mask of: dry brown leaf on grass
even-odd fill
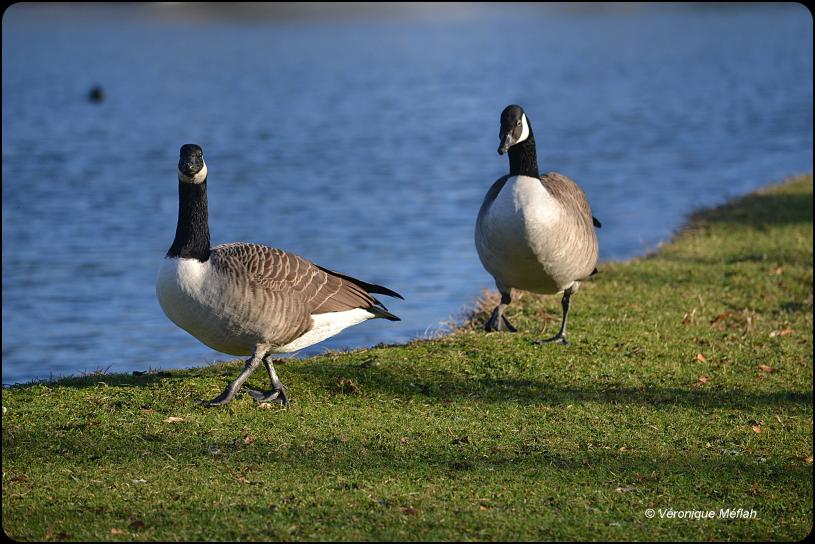
[[[110,534],[115,535],[119,535],[124,534],[124,531],[120,529],[116,528],[112,528],[110,531]]]
[[[646,476],[636,472],[634,476],[640,482],[651,481],[655,482],[659,480],[660,479],[657,473],[656,472],[652,472],[650,476]]]
[[[243,440],[244,444],[250,444],[254,442],[254,438],[250,435],[248,434],[244,436]]]
[[[710,322],[711,325],[718,323],[727,319],[731,316],[732,316],[732,312],[728,311],[726,311],[719,314],[713,318]]]
[[[704,385],[710,381],[712,379],[705,376],[700,376],[698,379],[697,383],[695,385],[699,386]]]
[[[813,457],[814,456],[810,455],[803,458],[804,462],[808,464],[812,464],[813,462]]]
[[[183,422],[184,418],[174,416],[170,416],[163,420],[164,423],[174,423]]]
[[[706,362],[706,358],[705,357],[702,353],[698,353],[695,358],[697,361],[702,362]]]
[[[757,367],[758,368],[764,372],[771,373],[776,372],[779,370],[775,368],[764,364],[762,364]]]
[[[628,493],[636,490],[637,489],[633,486],[625,486],[621,487],[617,487],[614,492],[621,493]]]
[[[780,336],[785,336],[795,334],[796,332],[795,330],[788,328],[786,328],[780,331],[774,331],[770,332],[769,336],[772,338]]]
[[[760,426],[758,425],[752,425],[751,428],[754,432],[758,434],[762,433],[762,430]]]

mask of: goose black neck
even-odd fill
[[[179,182],[179,210],[177,227],[174,241],[167,253],[167,257],[194,258],[202,262],[208,261],[210,253],[210,237],[208,225],[208,212],[206,180],[199,184]]]
[[[540,178],[536,153],[536,144],[530,127],[530,132],[527,139],[509,148],[508,152],[510,167],[510,176],[516,176],[521,175],[538,178]]]

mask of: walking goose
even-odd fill
[[[200,401],[205,407],[229,403],[262,362],[268,373],[273,388],[267,392],[247,390],[254,399],[289,404],[286,392],[273,367],[270,355],[296,351],[335,335],[348,327],[376,317],[399,322],[371,293],[401,298],[399,294],[382,286],[370,284],[316,265],[296,255],[266,246],[241,242],[210,247],[207,196],[207,168],[201,147],[191,143],[181,147],[178,169],[179,213],[175,238],[159,271],[156,287],[159,304],[171,321],[211,348],[232,355],[251,355],[239,376],[226,387],[222,394],[209,401]]]
[[[566,343],[566,328],[571,295],[578,290],[580,281],[597,272],[598,244],[594,228],[602,225],[592,214],[586,195],[576,183],[564,175],[552,171],[540,177],[532,127],[522,107],[510,104],[501,114],[499,155],[508,152],[510,172],[496,181],[487,192],[476,220],[475,243],[479,257],[485,269],[494,277],[501,299],[485,326],[486,331],[517,331],[502,313],[511,301],[511,288],[546,294],[562,293],[563,318],[559,332],[553,337],[535,343]]]

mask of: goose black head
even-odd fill
[[[517,105],[510,105],[505,108],[502,113],[500,119],[499,146],[497,151],[501,155],[507,152],[509,148],[527,139],[530,133],[530,127],[529,122],[522,107]]]
[[[202,148],[195,144],[185,144],[180,149],[180,157],[178,167],[179,180],[186,183],[199,184],[206,180],[207,174],[207,167],[204,161]]]

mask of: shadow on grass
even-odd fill
[[[467,400],[478,400],[486,403],[505,402],[523,404],[569,404],[592,402],[625,405],[679,406],[705,409],[714,408],[728,408],[741,409],[771,406],[788,408],[810,406],[813,402],[812,391],[788,391],[756,392],[734,389],[665,387],[652,385],[633,387],[599,384],[595,387],[565,386],[544,381],[512,378],[463,377],[439,370],[412,375],[403,367],[390,369],[386,368],[362,369],[356,365],[319,364],[293,365],[282,372],[299,374],[306,381],[338,394],[342,394],[341,378],[353,380],[361,394],[373,393],[397,397],[420,397],[426,401],[453,402]]]
[[[812,492],[812,468],[801,459],[782,456],[760,459],[748,449],[729,450],[730,446],[694,451],[673,448],[670,438],[663,435],[660,451],[625,451],[588,445],[562,453],[543,436],[539,438],[509,435],[456,441],[447,436],[415,436],[412,430],[390,429],[388,435],[377,432],[351,439],[342,437],[343,429],[338,427],[336,436],[311,437],[307,440],[294,437],[282,449],[278,440],[256,436],[250,445],[237,440],[218,444],[221,453],[215,458],[211,453],[212,437],[198,433],[178,433],[154,437],[148,446],[140,436],[128,437],[113,450],[81,436],[43,434],[37,437],[38,449],[23,453],[28,463],[48,465],[66,463],[102,465],[107,467],[144,465],[146,447],[165,465],[167,457],[176,462],[215,465],[219,473],[229,473],[228,468],[246,469],[250,480],[264,488],[264,495],[275,497],[274,487],[284,488],[287,494],[305,490],[305,497],[315,487],[342,490],[365,489],[365,482],[376,485],[386,479],[401,478],[422,481],[432,478],[470,480],[468,486],[477,488],[486,474],[490,474],[488,487],[497,481],[516,482],[513,494],[526,494],[527,485],[517,486],[520,481],[559,481],[558,471],[568,473],[570,482],[611,493],[620,485],[633,485],[636,493],[652,491],[658,496],[664,496],[666,487],[707,497],[724,498],[732,491],[744,498],[752,482],[770,482],[777,488],[801,488],[801,497]],[[177,483],[166,483],[161,488],[172,494]],[[13,445],[8,445],[11,459],[18,455]],[[50,453],[56,448],[63,452],[58,457]],[[243,432],[236,427],[236,436]]]
[[[420,398],[425,402],[436,401],[445,403],[476,400],[486,403],[547,404],[570,404],[589,402],[623,405],[679,406],[705,409],[716,408],[746,409],[767,406],[791,408],[813,405],[812,391],[786,391],[756,392],[739,389],[722,389],[712,386],[702,388],[661,386],[648,384],[638,387],[599,383],[595,386],[566,386],[541,380],[506,377],[469,377],[443,370],[421,368],[418,373],[406,365],[385,365],[364,369],[358,364],[339,364],[335,362],[277,361],[276,366],[283,382],[288,383],[287,376],[298,375],[303,383],[300,387],[319,388],[337,395],[354,394],[379,394],[403,399]],[[186,371],[162,372],[139,375],[117,374],[81,377],[42,383],[45,387],[98,388],[102,383],[106,387],[141,387],[158,384],[165,380],[181,383],[206,378],[222,378],[224,387],[237,376],[243,364],[234,361]],[[244,387],[263,390],[268,389],[266,373],[258,371],[248,380]],[[289,389],[289,396],[296,401],[297,389]],[[354,386],[350,387],[342,381],[353,380]]]
[[[94,463],[106,467],[105,475],[96,475],[91,468],[71,469],[81,477],[89,473],[104,483],[139,466],[148,498],[119,503],[118,488],[112,501],[103,484],[97,497],[71,497],[69,504],[93,524],[99,511],[127,520],[137,516],[150,528],[177,527],[179,521],[223,519],[236,521],[217,529],[237,540],[247,519],[257,526],[282,526],[291,539],[291,525],[305,527],[360,525],[359,516],[398,515],[407,507],[426,510],[429,526],[419,518],[406,526],[412,536],[425,531],[444,540],[461,529],[439,532],[438,517],[455,508],[456,518],[464,520],[473,534],[481,527],[505,535],[500,519],[518,517],[518,509],[531,519],[549,512],[572,514],[587,500],[597,508],[570,523],[590,524],[609,518],[642,520],[642,507],[665,508],[688,504],[700,509],[761,508],[761,519],[772,519],[784,529],[785,540],[806,536],[806,519],[811,519],[812,468],[799,459],[777,456],[762,460],[747,451],[731,453],[718,450],[689,451],[684,448],[665,447],[660,451],[620,451],[595,447],[563,452],[541,440],[510,436],[499,437],[500,443],[490,448],[473,441],[456,444],[447,439],[413,437],[406,443],[399,441],[399,430],[383,439],[381,434],[344,441],[335,436],[302,442],[293,436],[286,448],[258,436],[253,443],[225,449],[215,458],[208,451],[212,441],[197,434],[179,433],[161,438],[159,462],[145,465],[145,445],[134,437],[132,447],[99,451]],[[15,500],[4,514],[4,526],[13,524],[18,531],[31,526],[18,520],[63,519],[66,506],[60,501],[40,500],[21,508]],[[40,459],[47,466],[80,461],[93,447],[83,440],[64,458],[48,454],[49,450],[66,446],[53,436],[44,436],[36,451],[26,454]],[[159,478],[172,465],[211,474],[213,492],[193,493],[188,478]],[[716,525],[705,528],[708,540],[715,534],[755,537],[756,525]],[[802,535],[789,535],[789,523],[803,524]],[[65,479],[67,488],[88,486]],[[213,528],[207,524],[205,538],[212,538]],[[522,534],[535,534],[536,529],[522,528]],[[492,513],[486,517],[483,512],[486,501]],[[607,507],[610,513],[598,518]]]
[[[81,389],[88,388],[96,388],[102,385],[110,387],[135,387],[146,386],[168,380],[184,380],[190,377],[221,377],[232,376],[230,380],[237,376],[240,370],[234,361],[214,363],[205,367],[160,371],[126,373],[110,373],[100,372],[79,376],[64,377],[52,380],[37,380],[25,383],[19,383],[3,386],[4,390],[24,389],[38,386],[50,388],[57,388],[64,387]]]

